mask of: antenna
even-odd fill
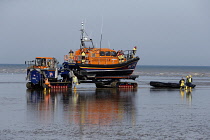
[[[101,49],[102,37],[103,24],[103,16],[102,19],[102,23],[101,32],[100,45],[100,51]]]
[[[81,39],[80,50],[82,48],[84,41],[83,43],[84,33],[84,23],[82,21],[81,26],[82,26],[80,32],[81,30]]]

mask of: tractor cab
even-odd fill
[[[34,68],[38,68],[42,69],[53,68],[51,69],[57,68],[57,65],[58,63],[56,59],[52,57],[36,57],[35,62]]]

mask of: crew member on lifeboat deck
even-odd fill
[[[133,56],[134,54],[135,56],[137,49],[136,45],[133,49]]]
[[[119,59],[119,63],[125,62],[124,61],[124,54],[122,50],[120,52],[120,49],[117,53],[118,59]]]
[[[69,52],[69,62],[73,62],[73,56],[74,52],[71,50]]]
[[[121,61],[121,59],[120,50],[117,51],[117,56],[119,60],[120,63]]]
[[[121,49],[121,63],[124,62],[124,53]]]
[[[82,57],[82,64],[86,63],[85,62],[85,55],[86,55],[83,49],[81,53]]]

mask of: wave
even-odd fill
[[[9,74],[14,73],[21,73],[19,74],[23,73],[26,73],[26,65],[22,64],[0,64],[0,73],[4,74],[7,73]]]

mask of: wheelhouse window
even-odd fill
[[[36,66],[46,66],[46,59],[42,58],[37,58],[36,61]]]
[[[51,63],[51,59],[47,59],[47,66],[50,67],[52,62]]]
[[[104,51],[100,51],[100,56],[105,56],[105,52]]]
[[[112,51],[111,54],[111,56],[117,56],[117,53],[114,51]]]
[[[35,62],[36,64],[36,66],[41,66],[42,62],[43,61],[39,58],[37,58]]]
[[[110,51],[107,51],[105,52],[106,56],[110,56]]]

